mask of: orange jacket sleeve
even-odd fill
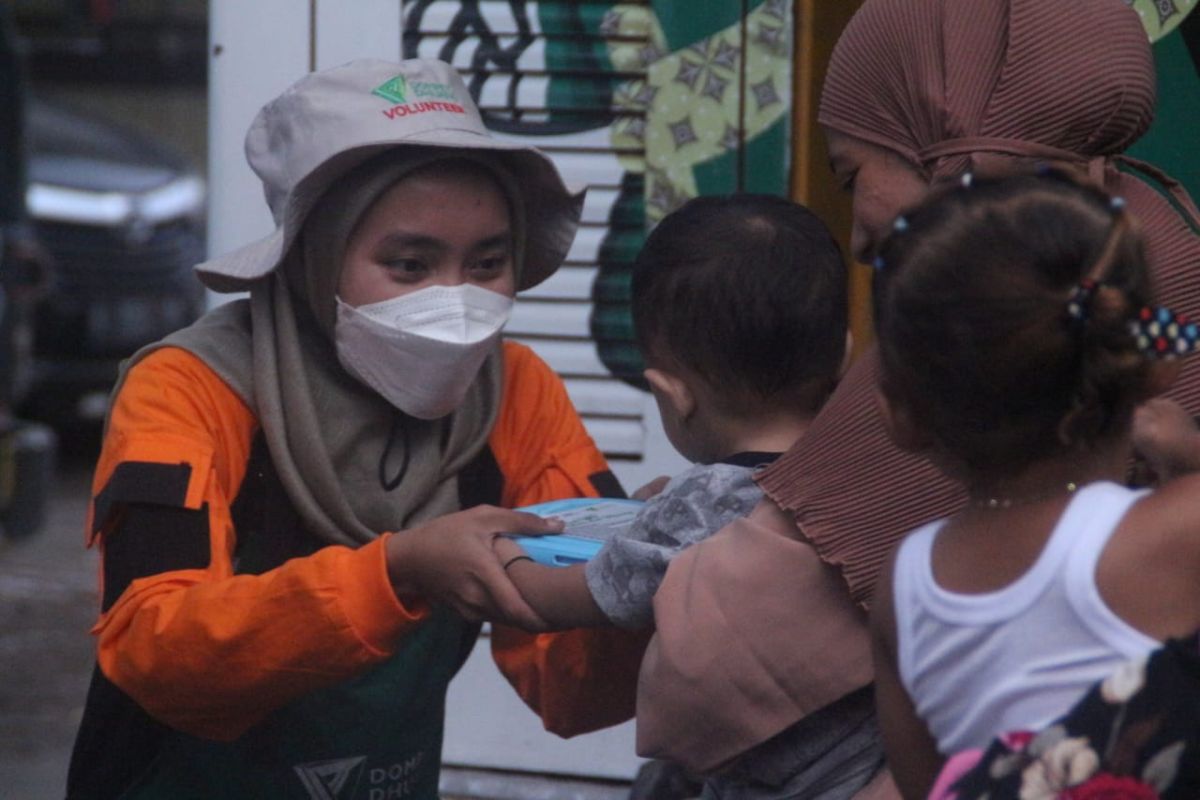
[[[207,564],[135,577],[101,616],[93,631],[98,637],[98,663],[105,676],[159,720],[182,731],[213,739],[231,739],[295,697],[353,676],[393,654],[404,633],[425,615],[424,608],[404,608],[390,587],[384,557],[385,536],[361,548],[329,547],[260,575],[235,575],[232,561],[236,539],[229,508],[242,483],[257,422],[248,408],[207,366],[186,351],[167,347],[149,355],[131,369],[115,400],[94,480],[88,535],[99,541],[104,558],[137,559],[125,542],[118,546],[125,509],[134,503],[173,503],[204,516],[209,539]],[[172,499],[143,482],[119,480],[146,464],[173,468],[173,474],[186,476]],[[121,572],[125,565],[105,563],[105,575]],[[174,531],[149,532],[168,541]],[[115,501],[113,488],[125,486]]]
[[[525,702],[542,717],[546,729],[566,737],[618,724],[634,716],[638,667],[649,634],[631,633],[615,629],[588,629],[536,635],[503,626],[493,626],[491,641],[494,660]],[[497,424],[491,438],[492,449],[506,478],[504,505],[519,506],[569,497],[598,495],[594,476],[608,474],[607,463],[584,428],[560,380],[528,347],[506,342],[505,394]]]
[[[559,377],[529,348],[517,343],[505,342],[504,394],[496,425],[488,442],[506,481],[502,503],[505,507],[518,507],[555,499],[598,495],[593,476],[610,474],[608,464],[585,429]]]

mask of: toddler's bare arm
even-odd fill
[[[505,537],[495,539],[494,548],[502,563],[507,564],[505,571],[528,605],[554,630],[608,625],[612,624],[596,604],[587,585],[584,563],[565,567],[550,567],[522,557],[524,552],[517,543]]]

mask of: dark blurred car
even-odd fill
[[[30,184],[27,203],[41,241],[54,257],[56,277],[50,291],[34,313],[32,386],[20,406],[24,415],[47,420],[61,427],[102,418],[120,361],[139,348],[194,320],[203,311],[204,293],[191,268],[204,256],[205,183],[180,155],[160,143],[108,121],[90,117],[45,100],[34,99],[29,107]]]

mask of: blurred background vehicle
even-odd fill
[[[204,294],[191,269],[204,255],[205,182],[178,151],[137,131],[56,102],[34,99],[29,105],[28,136],[30,153],[28,207],[40,241],[54,259],[56,280],[36,308],[33,323],[33,366],[29,388],[20,407],[21,414],[66,429],[102,420],[120,359],[195,319],[203,310]]]
[[[88,447],[95,440],[120,361],[141,347],[194,320],[204,309],[204,294],[190,267],[204,258],[205,234],[206,70],[207,4],[201,0],[11,0],[31,90],[26,120],[29,182],[27,205],[38,239],[53,259],[56,279],[31,314],[28,326],[31,353],[18,414],[52,424],[67,447]]]

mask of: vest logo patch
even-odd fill
[[[359,756],[300,764],[293,767],[312,800],[336,800],[340,798],[353,796],[361,779],[366,756]]]

